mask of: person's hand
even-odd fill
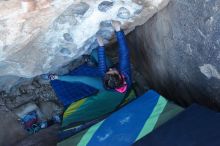
[[[100,46],[104,46],[104,42],[102,37],[98,36],[97,37],[97,41],[99,45]]]
[[[118,21],[112,20],[112,25],[115,31],[117,32],[121,30],[121,25],[120,21]]]

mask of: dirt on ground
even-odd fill
[[[12,92],[8,93],[4,92],[5,91],[0,92],[0,117],[1,121],[0,128],[0,146],[14,146],[18,145],[19,146],[52,146],[56,145],[58,138],[57,139],[58,129],[59,125],[55,125],[42,130],[35,134],[29,135],[20,122],[18,117],[14,111],[20,107],[28,103],[33,103],[37,105],[44,115],[48,117],[50,116],[54,110],[62,110],[62,107],[57,98],[48,81],[41,80],[35,79],[30,83],[25,83],[11,90]]]

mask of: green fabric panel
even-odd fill
[[[83,104],[86,100],[87,99],[82,99],[78,101],[71,104],[65,111],[63,115],[63,119],[67,118],[67,117],[73,113],[82,105],[83,105]]]
[[[86,130],[83,131],[65,140],[57,144],[57,146],[86,146],[86,145],[89,141],[98,128],[99,128],[104,121],[104,120],[100,122]]]
[[[160,126],[166,122],[171,119],[184,110],[185,109],[177,105],[172,102],[168,102],[164,110],[160,116],[156,124],[155,128],[156,128]]]
[[[106,91],[102,91],[95,95],[86,98],[86,100],[77,110],[67,117],[63,119],[62,125],[63,127],[68,125],[71,123],[76,122],[87,121],[92,120],[110,112],[114,110],[121,102],[124,97],[125,94],[117,93],[119,92]]]
[[[154,128],[160,115],[164,109],[167,103],[167,101],[164,97],[160,96],[158,102],[154,108],[153,111],[150,116],[145,123],[144,126],[138,136],[136,140],[136,141],[143,137],[152,131]]]
[[[78,144],[77,146],[86,146],[94,134],[104,121],[104,120],[100,122],[90,128],[89,129],[86,133],[82,138]]]
[[[76,146],[84,135],[88,130],[88,129],[82,131],[81,132],[76,134],[76,135],[73,136],[58,143],[57,146]]]
[[[122,106],[126,104],[136,98],[136,95],[134,90],[132,89],[129,94],[127,98],[125,100],[121,105]]]

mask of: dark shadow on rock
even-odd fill
[[[220,44],[215,34],[220,34],[220,15],[216,15],[220,10],[217,6],[219,5],[219,0],[207,1],[197,1],[185,0],[181,1],[175,0],[171,0],[170,4],[163,10],[159,12],[144,25],[136,28],[133,32],[128,35],[128,43],[131,50],[131,54],[132,62],[137,71],[144,76],[144,82],[152,89],[154,89],[166,97],[174,101],[183,106],[187,106],[195,102],[209,107],[216,110],[220,110],[220,64],[218,56],[220,52]]]

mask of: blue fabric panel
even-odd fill
[[[100,77],[101,75],[99,72],[98,67],[92,67],[85,64],[84,64],[79,67],[70,72],[68,75],[76,75],[89,76],[96,77]]]
[[[66,107],[70,105],[72,103],[76,101],[86,97],[94,94],[98,92],[98,90],[94,88],[84,84],[80,83],[71,83],[55,80],[50,82],[56,94],[61,102],[63,103],[64,107]],[[75,69],[68,74],[69,75],[78,75],[93,76],[95,77],[100,76],[99,72],[97,67],[91,67],[85,64]]]
[[[135,143],[134,146],[220,146],[220,115],[218,112],[212,111],[204,107],[197,105],[192,105],[192,106],[188,108],[177,116],[160,127],[148,135],[144,137]]]
[[[91,139],[88,144],[88,146],[129,146],[133,144],[144,125],[146,121],[149,117],[157,103],[160,96],[159,94],[151,90],[145,94],[134,101],[113,114],[105,120],[99,128],[95,133]]]

